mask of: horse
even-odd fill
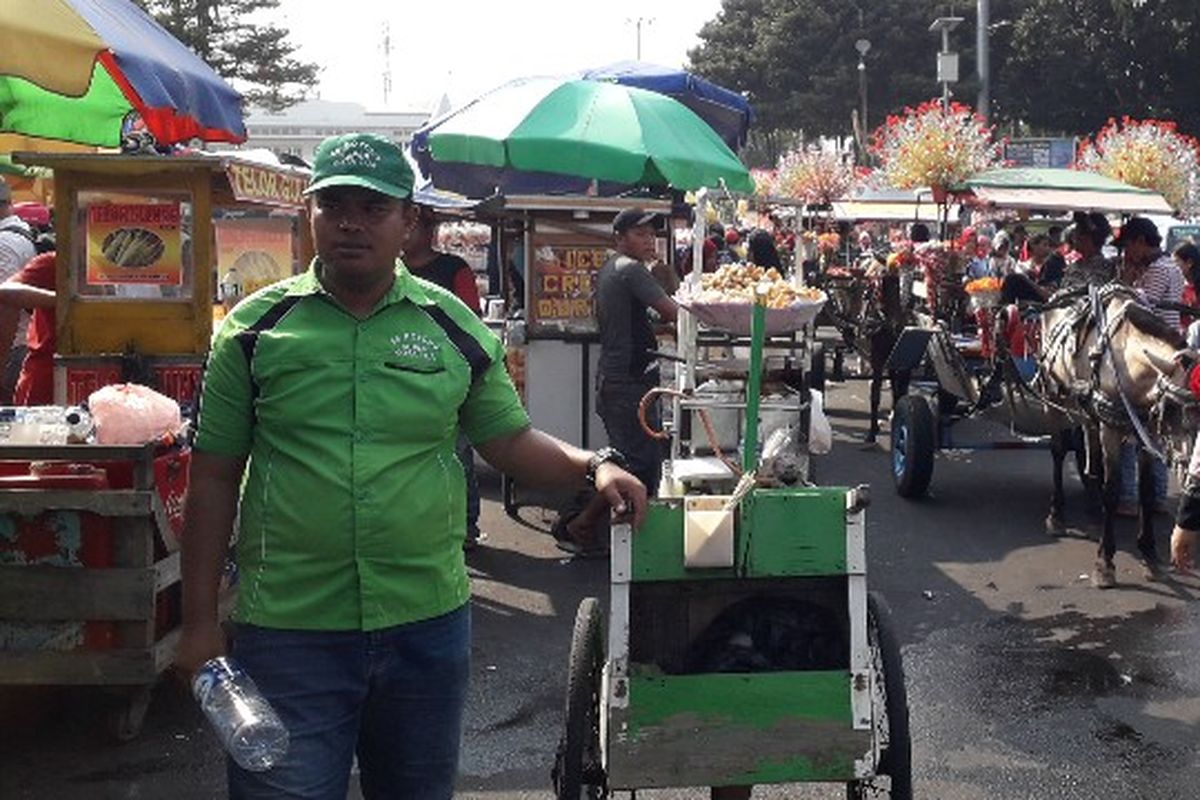
[[[1198,424],[1197,399],[1188,388],[1190,371],[1197,361],[1197,354],[1187,349],[1179,332],[1154,314],[1131,288],[1109,283],[1081,296],[1078,292],[1053,297],[1041,313],[1042,337],[1036,382],[1050,420],[1072,420],[1083,426],[1091,472],[1099,455],[1102,499],[1102,529],[1091,583],[1100,589],[1116,586],[1114,521],[1119,492],[1119,465],[1121,444],[1131,433],[1140,441],[1139,520],[1137,542],[1145,578],[1156,580],[1159,569],[1153,529],[1154,490],[1151,458],[1164,455],[1150,452],[1154,438],[1165,444],[1172,460],[1185,452]],[[1051,512],[1046,524],[1052,533],[1062,529],[1062,462],[1065,451],[1064,426],[1054,438],[1055,478]]]
[[[906,393],[911,372],[886,368],[888,359],[907,322],[901,291],[901,278],[896,270],[888,269],[875,257],[863,277],[856,278],[850,284],[829,292],[835,299],[836,308],[831,309],[831,318],[846,344],[867,360],[870,371],[870,423],[866,441],[875,442],[880,429],[879,419],[883,380],[886,374],[891,386],[893,405]]]

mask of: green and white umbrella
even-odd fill
[[[476,196],[483,185],[502,189],[514,173],[555,174],[628,185],[695,190],[704,187],[750,192],[754,186],[747,169],[707,123],[678,101],[654,92],[608,82],[554,78],[535,78],[513,81],[425,125],[414,137],[412,151],[419,165],[437,187]]]

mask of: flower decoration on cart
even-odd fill
[[[801,146],[782,155],[777,163],[775,191],[778,195],[814,205],[826,205],[848,195],[854,183],[855,177],[854,165],[842,154],[817,148]]]
[[[776,170],[758,169],[751,169],[750,174],[755,186],[754,194],[756,198],[765,199],[778,195],[777,186],[778,178]]]
[[[939,101],[928,101],[914,108],[906,108],[902,114],[889,116],[884,124],[873,133],[871,150],[879,159],[884,177],[891,186],[899,189],[934,188],[935,199],[941,202],[947,187],[961,183],[971,176],[1000,164],[1003,144],[994,140],[993,131],[982,117],[963,104],[953,103],[945,111]]]
[[[1200,141],[1179,132],[1174,122],[1155,120],[1134,120],[1127,116],[1120,120],[1110,119],[1094,139],[1088,139],[1081,146],[1076,166],[1080,169],[1095,172],[1135,186],[1158,191],[1179,214],[1194,214],[1200,211],[1200,188],[1197,177],[1200,173]]]

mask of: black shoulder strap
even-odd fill
[[[19,235],[26,239],[32,244],[36,244],[38,234],[28,226],[12,224],[0,226],[0,233],[14,233]]]
[[[258,386],[253,375],[253,359],[260,334],[275,327],[305,295],[286,295],[273,305],[252,325],[237,333],[234,337],[240,346],[245,357],[250,372],[253,392],[256,397],[258,393]]]
[[[492,364],[491,359],[478,340],[457,323],[441,308],[435,305],[429,306],[418,306],[436,323],[441,327],[456,348],[468,363],[471,371],[472,384],[478,380]]]

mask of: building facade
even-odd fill
[[[327,136],[351,132],[375,133],[403,145],[408,143],[414,131],[429,119],[429,113],[421,111],[372,111],[358,103],[320,100],[307,100],[277,113],[250,108],[245,119],[249,139],[241,146],[247,149],[267,149],[279,155],[293,155],[311,163],[316,146]]]

